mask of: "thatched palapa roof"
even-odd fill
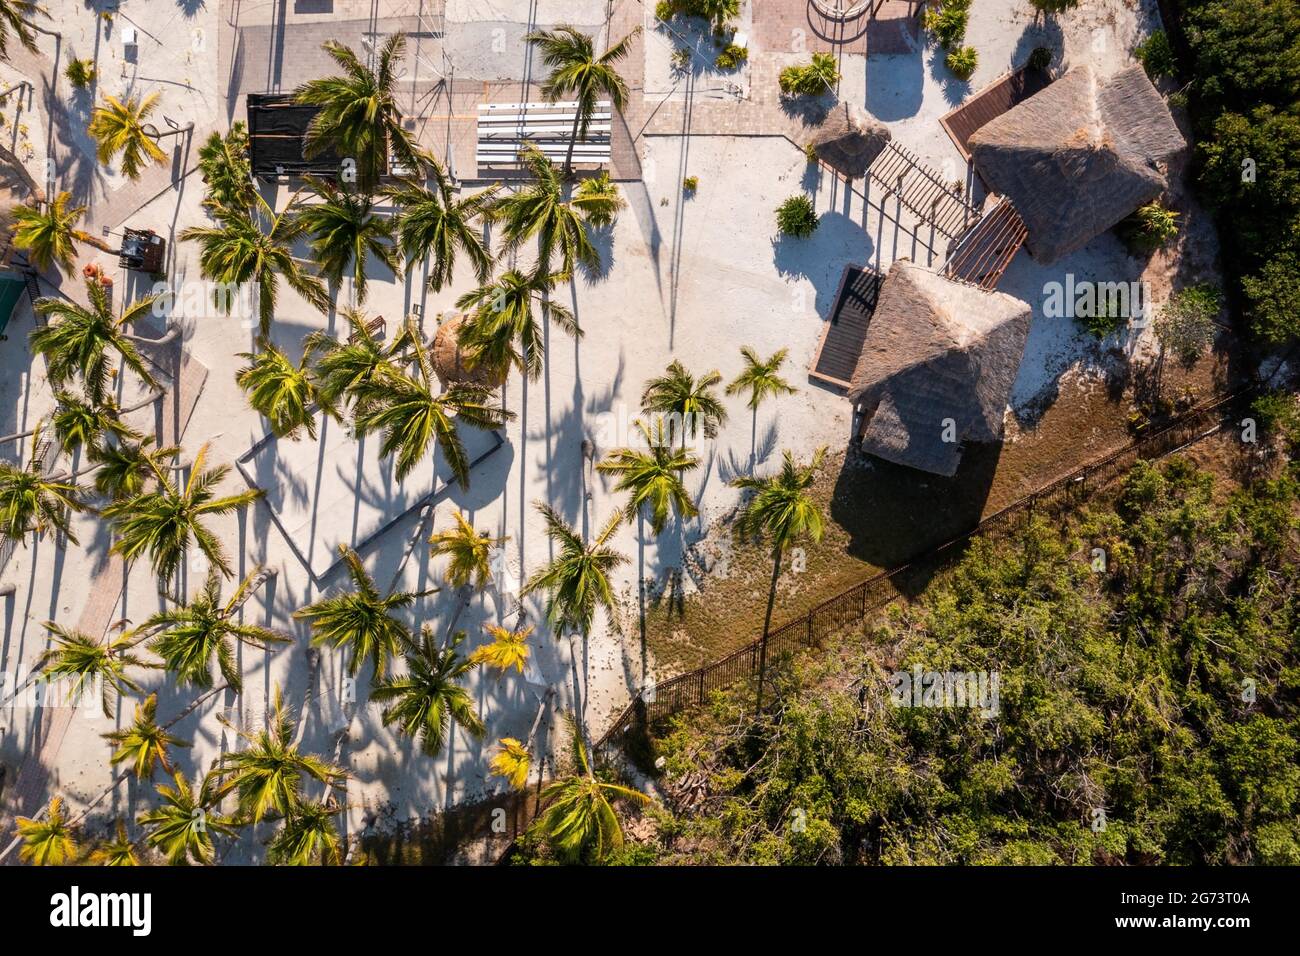
[[[832,108],[811,141],[818,158],[848,178],[864,177],[871,164],[891,139],[891,134],[887,127],[863,110],[847,102],[839,102]]]
[[[1158,166],[1186,146],[1162,98],[1139,65],[1134,65],[1108,77],[1098,77],[1089,66],[1080,66],[974,132],[968,140],[973,161],[988,188],[1008,197],[1028,229],[1027,246],[1036,259],[1048,263],[1082,246],[1164,192],[1168,184],[1165,172]]]
[[[954,476],[960,463],[962,442],[998,441],[1002,438],[1004,413],[1030,328],[1031,306],[1009,295],[950,280],[907,260],[896,261],[884,280],[848,395],[862,411],[861,434],[862,450],[895,463],[946,476]],[[952,442],[945,440],[946,419],[951,419]]]
[[[459,344],[459,331],[468,316],[464,314],[453,312],[443,316],[434,339],[431,358],[434,371],[444,388],[459,383],[499,388],[501,380],[492,374],[490,369],[483,366],[470,368],[467,355]]]

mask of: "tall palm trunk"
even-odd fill
[[[756,715],[761,714],[765,676],[767,645],[782,557],[782,547],[779,543],[774,550],[774,562],[760,648],[759,677],[756,702]]]
[[[579,101],[579,105],[576,111],[572,129],[570,141],[568,145],[563,173],[565,179],[568,180],[572,173],[572,162],[579,129],[584,112],[583,102]]]

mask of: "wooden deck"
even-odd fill
[[[955,244],[943,271],[946,277],[978,286],[989,291],[995,290],[998,282],[1026,238],[1027,229],[1011,203],[1004,197],[999,199],[996,205],[976,223]]]
[[[900,202],[925,223],[931,223],[936,230],[951,239],[964,232],[977,215],[966,199],[942,178],[941,174],[922,163],[917,156],[905,147],[891,141],[871,165],[868,174],[890,194],[897,196]]]
[[[969,139],[978,130],[995,118],[1007,112],[1022,101],[1043,89],[1052,82],[1052,77],[1047,70],[1030,70],[1026,65],[1004,75],[941,118],[940,123],[964,158],[969,161],[971,156],[968,146]]]
[[[811,378],[844,389],[848,389],[861,352],[870,320],[875,308],[884,275],[872,268],[848,266],[843,274],[830,317],[826,324],[809,373]]]

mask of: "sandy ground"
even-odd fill
[[[547,373],[535,384],[511,376],[504,399],[518,417],[502,432],[506,443],[475,469],[469,489],[451,488],[435,509],[434,526],[442,529],[461,508],[477,527],[509,538],[502,586],[464,605],[450,589],[418,600],[408,620],[469,631],[468,650],[483,641],[483,623],[517,621],[513,588],[553,555],[533,503],[547,500],[585,533],[593,533],[622,502],[609,481],[583,466],[581,442],[592,439],[599,456],[626,440],[644,382],[676,357],[698,374],[716,367],[728,380],[740,371],[742,344],[765,354],[789,347],[788,375],[800,390],[751,416],[740,397],[728,400],[729,419],[688,480],[703,515],[682,527],[672,522],[658,541],[625,523],[612,543],[630,559],[616,578],[629,612],[612,622],[601,615],[586,646],[557,640],[543,627],[540,600],[524,600],[524,618],[538,626],[533,664],[524,678],[478,672],[469,683],[488,731],[481,741],[459,732],[436,762],[381,725],[377,708],[364,704],[369,668],[357,680],[359,706],[349,706],[341,654],[308,652],[307,629],[289,615],[346,580],[337,570],[317,585],[260,502],[238,518],[212,522],[242,575],[260,563],[279,573],[244,609],[245,618],[284,630],[295,642],[269,653],[240,650],[244,694],[225,693],[177,726],[195,746],[180,759],[188,774],[204,769],[234,741],[217,715],[258,725],[277,685],[302,715],[304,748],[337,756],[350,769],[348,831],[354,834],[386,808],[399,819],[427,814],[503,784],[485,776],[497,737],[525,735],[547,686],[559,690],[555,710],[581,710],[595,734],[655,669],[638,644],[634,609],[637,578],[662,582],[683,565],[683,556],[739,499],[726,483],[740,473],[770,467],[787,447],[803,458],[822,445],[841,448],[849,435],[850,408],[842,396],[808,382],[805,375],[844,265],[869,262],[883,269],[902,255],[937,266],[944,250],[911,232],[909,215],[808,166],[800,148],[781,137],[644,136],[640,145],[646,181],[625,186],[629,206],[612,229],[596,236],[606,264],[603,276],[579,276],[557,295],[574,310],[586,334],[577,343],[556,328],[547,333]],[[967,39],[981,51],[981,66],[968,89],[956,87],[930,50],[912,57],[845,57],[843,93],[890,123],[896,139],[942,170],[958,156],[936,119],[1058,28],[1031,25],[1027,4],[976,0]],[[130,0],[110,35],[79,5],[62,0],[51,5],[68,18],[67,45],[79,55],[99,54],[102,90],[162,89],[165,115],[208,123],[219,107],[211,55],[195,58],[179,48],[124,61],[118,31],[128,16],[156,33],[212,23],[217,11],[149,0]],[[57,550],[49,540],[15,555],[2,580],[19,588],[4,617],[3,670],[25,676],[45,644],[42,620],[75,621],[87,599],[85,583],[110,542],[101,523],[82,516],[74,524],[85,546]],[[1042,316],[1043,284],[1065,274],[1132,279],[1144,268],[1105,235],[1080,253],[1046,270],[1021,253],[1002,285],[1036,308],[1030,342],[1012,398],[1017,407],[1038,401],[1095,356],[1097,348],[1068,321]],[[212,371],[184,438],[189,453],[208,443],[211,463],[232,464],[265,434],[233,379],[252,334],[235,318],[190,315],[180,320],[186,348]],[[1128,49],[1150,20],[1150,8],[1110,2],[1059,20],[1068,61],[1090,58],[1109,70],[1128,62]],[[361,554],[376,581],[417,591],[441,584],[441,568],[421,546],[404,559],[421,517],[401,501],[368,504],[399,519]],[[52,784],[77,806],[109,784],[108,747],[98,735],[132,716],[125,704],[112,721],[79,712],[57,757]],[[28,428],[53,401],[21,343],[32,320],[20,314],[11,327],[0,384],[5,426]],[[464,270],[438,295],[376,269],[366,310],[395,322],[419,306],[427,330],[473,281]],[[169,235],[203,219],[197,175],[148,203],[130,221]],[[356,468],[356,448],[323,456],[307,440],[286,451],[293,468],[269,478],[283,495],[333,469]],[[321,316],[284,288],[273,338],[295,356],[309,331],[340,327],[336,314]],[[813,192],[822,223],[811,241],[775,239],[774,208],[801,189]],[[37,740],[40,713],[11,706],[0,712],[0,760],[13,767]],[[448,30],[489,20],[521,23],[524,0],[451,0],[445,8]],[[163,604],[147,567],[132,568],[118,616],[138,622]],[[674,96],[662,43],[646,42],[645,89]],[[142,682],[159,693],[161,719],[180,711],[195,695],[152,672]],[[107,814],[136,812],[149,802],[149,790],[131,783],[107,800]],[[185,243],[175,248],[172,283],[198,280],[196,250]],[[604,3],[564,4],[566,17],[599,24]],[[246,835],[230,859],[256,858],[261,833]],[[100,256],[125,295],[133,285],[108,256]],[[700,178],[697,194],[685,199],[679,185],[686,174]],[[245,481],[233,467],[222,490],[243,490]],[[119,188],[111,170],[96,189]],[[188,574],[193,588],[204,570],[197,565]]]

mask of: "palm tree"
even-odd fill
[[[615,612],[613,591],[609,578],[610,572],[627,561],[626,557],[607,545],[624,516],[621,511],[613,514],[591,546],[586,545],[579,534],[549,505],[538,501],[535,506],[544,518],[547,537],[560,549],[555,558],[532,575],[521,590],[521,597],[539,590],[547,592],[545,615],[548,624],[557,636],[565,632],[585,635],[589,632],[597,607],[603,607],[612,616]]]
[[[772,548],[773,568],[762,636],[756,713],[761,711],[765,672],[767,643],[784,549],[806,534],[815,542],[820,540],[823,532],[823,519],[818,505],[809,492],[826,451],[824,447],[817,450],[808,466],[798,466],[788,449],[784,454],[783,468],[779,474],[765,478],[737,477],[731,483],[733,487],[754,492],[745,505],[736,523],[737,530],[743,535],[753,535],[767,538]]]
[[[68,700],[78,700],[98,682],[100,686],[101,705],[104,715],[111,718],[116,697],[128,690],[140,692],[140,686],[125,674],[127,666],[146,667],[153,666],[129,653],[132,641],[128,637],[107,638],[102,642],[83,633],[66,630],[52,620],[43,625],[54,639],[54,644],[41,655],[37,664],[46,680],[71,680]]]
[[[100,735],[118,746],[110,759],[112,766],[129,761],[138,780],[152,777],[156,764],[160,764],[165,772],[172,775],[175,771],[168,759],[167,752],[168,747],[188,748],[191,744],[171,734],[156,723],[157,694],[150,694],[144,701],[136,706],[134,720],[130,726]]]
[[[745,368],[725,389],[726,395],[734,395],[744,391],[749,391],[749,399],[747,403],[753,414],[753,422],[751,432],[751,470],[756,456],[756,434],[757,412],[760,405],[767,397],[796,393],[797,389],[790,384],[778,373],[788,354],[788,349],[781,348],[765,361],[749,346],[741,346],[741,352],[745,362]]]
[[[531,766],[531,755],[527,746],[516,738],[506,737],[500,739],[500,750],[490,761],[490,775],[504,777],[515,790],[525,787]]]
[[[643,421],[637,420],[636,425],[646,444],[647,450],[620,448],[612,450],[595,468],[599,472],[619,475],[614,491],[631,493],[625,513],[629,523],[649,508],[652,531],[657,535],[662,532],[671,511],[675,511],[680,519],[687,519],[699,514],[682,480],[683,474],[698,467],[699,461],[693,454],[684,450],[674,451],[665,439],[662,421],[657,422],[653,434]]]
[[[409,628],[391,612],[411,606],[416,599],[437,590],[421,592],[392,592],[382,595],[354,551],[340,544],[340,554],[347,565],[355,590],[323,597],[311,605],[294,612],[293,618],[309,620],[313,633],[312,645],[331,643],[336,649],[349,648],[348,672],[355,677],[366,657],[371,660],[377,678],[386,674],[389,659],[397,655],[409,638]]]
[[[200,248],[199,265],[203,278],[219,283],[214,305],[225,314],[230,314],[235,296],[221,292],[255,282],[260,333],[264,337],[269,334],[278,294],[280,276],[306,301],[324,313],[330,307],[330,298],[319,279],[309,274],[292,253],[293,244],[305,234],[305,227],[299,218],[296,197],[277,215],[259,194],[255,194],[256,202],[252,209],[225,210],[217,227],[189,227],[181,233],[181,240],[198,242]]]
[[[16,35],[23,46],[32,53],[39,52],[34,39],[34,30],[30,22],[35,16],[40,15],[48,18],[49,14],[41,7],[31,0],[0,0],[0,59],[8,59],[8,45],[10,30]]]
[[[229,215],[231,211],[250,211],[257,201],[249,157],[249,136],[244,121],[235,121],[225,135],[214,131],[198,152],[198,165],[206,187],[206,195],[202,202],[203,207],[219,219]]]
[[[600,228],[612,225],[620,211],[627,205],[620,193],[617,185],[611,181],[609,174],[606,170],[599,175],[584,179],[578,187],[573,201],[576,207],[583,211],[588,224]]]
[[[454,516],[457,527],[433,534],[430,540],[432,556],[450,558],[445,574],[447,582],[454,587],[461,588],[472,586],[481,591],[492,581],[491,559],[494,551],[508,541],[508,537],[494,538],[486,532],[478,533],[458,510]]]
[[[291,810],[283,825],[268,846],[268,862],[273,865],[290,866],[325,865],[340,865],[342,861],[342,848],[334,818],[340,809],[331,802],[301,802]]]
[[[125,823],[119,819],[116,825],[115,836],[98,843],[88,856],[88,861],[91,865],[110,867],[132,867],[140,865],[140,860],[133,843],[129,838]]]
[[[497,183],[474,195],[457,200],[444,169],[435,161],[427,158],[425,164],[433,181],[433,190],[422,184],[408,182],[385,191],[385,195],[401,209],[395,222],[400,251],[407,261],[408,272],[416,261],[428,260],[428,287],[438,292],[452,281],[458,248],[468,257],[478,282],[483,284],[490,275],[493,261],[479,230],[474,229],[473,222],[488,211],[500,187]]]
[[[393,225],[388,217],[376,214],[372,195],[343,189],[330,182],[309,178],[308,182],[323,201],[302,205],[298,215],[300,224],[311,237],[310,247],[321,274],[337,288],[346,274],[350,278],[354,302],[359,304],[365,301],[367,290],[366,262],[369,255],[383,263],[396,275],[401,269],[393,242]]]
[[[397,362],[405,337],[399,336],[387,345],[369,329],[365,314],[349,308],[343,315],[352,333],[346,341],[340,341],[320,330],[310,334],[305,342],[305,353],[320,356],[315,362],[314,377],[317,394],[323,406],[338,417],[340,404],[354,405],[367,389],[389,376],[399,374]]]
[[[552,70],[542,86],[543,96],[552,101],[573,98],[578,104],[564,167],[566,178],[571,171],[574,146],[578,138],[586,136],[598,100],[604,97],[609,99],[615,109],[620,111],[626,106],[628,87],[613,65],[627,56],[632,38],[640,32],[640,28],[609,47],[603,55],[595,57],[593,38],[567,25],[561,25],[552,31],[537,31],[527,34],[525,39],[540,48],[544,64]]]
[[[243,750],[224,753],[213,770],[214,796],[219,800],[232,792],[236,793],[239,819],[258,823],[267,812],[273,810],[286,818],[302,804],[301,786],[305,778],[311,778],[329,787],[339,786],[346,776],[346,771],[313,755],[301,753],[293,739],[294,722],[284,706],[281,691],[276,687],[273,713],[266,728],[256,731],[235,730],[247,745]]]
[[[456,302],[457,308],[473,311],[471,320],[462,325],[459,344],[475,356],[475,363],[484,365],[502,378],[512,364],[535,381],[541,376],[544,363],[544,335],[534,305],[543,320],[553,321],[569,334],[579,339],[583,334],[570,310],[549,300],[549,293],[556,283],[568,277],[562,273],[546,275],[539,272],[528,274],[510,268],[495,280],[461,296]]]
[[[392,153],[402,165],[416,169],[419,159],[409,134],[402,124],[402,115],[396,100],[396,86],[405,46],[405,35],[398,33],[388,37],[378,52],[375,70],[368,69],[350,48],[333,40],[327,41],[322,47],[341,69],[343,74],[312,80],[300,86],[295,92],[297,102],[320,107],[307,130],[304,149],[308,159],[325,152],[356,160],[357,187],[364,191],[372,191],[387,168],[388,153]]]
[[[556,251],[560,252],[563,274],[571,274],[576,261],[591,271],[600,271],[600,257],[587,232],[587,220],[594,212],[598,217],[608,212],[608,200],[565,200],[565,182],[559,171],[535,146],[529,146],[519,154],[522,161],[536,179],[526,187],[498,199],[492,206],[491,218],[502,223],[504,251],[514,252],[535,236],[538,250],[537,273],[549,276]]]
[[[650,798],[637,790],[598,779],[592,771],[580,725],[577,720],[569,720],[572,735],[570,746],[574,766],[572,773],[551,783],[541,791],[542,801],[549,801],[538,822],[540,831],[565,860],[575,861],[586,856],[596,862],[603,860],[609,852],[623,846],[623,834],[611,802],[623,798],[642,804],[650,803]]]
[[[42,209],[38,204],[17,206],[14,210],[14,247],[27,252],[30,262],[40,270],[45,270],[56,264],[66,273],[71,273],[75,267],[76,243],[100,245],[92,236],[77,227],[86,210],[85,205],[70,207],[71,193],[65,191],[60,193]]]
[[[290,643],[290,638],[264,627],[242,623],[236,619],[238,610],[261,579],[259,565],[244,579],[227,602],[221,602],[221,577],[215,568],[211,569],[199,594],[187,604],[163,609],[150,617],[139,627],[139,633],[152,635],[147,646],[163,660],[165,668],[185,684],[204,689],[214,687],[214,674],[218,671],[226,684],[237,692],[242,691],[242,679],[234,654],[236,641],[265,651],[271,644]]]
[[[470,661],[475,664],[493,667],[502,674],[513,668],[519,673],[523,673],[530,651],[527,640],[535,628],[530,625],[518,630],[511,630],[495,625],[487,624],[484,628],[493,639],[491,643],[475,650],[470,657]]]
[[[391,677],[374,685],[370,695],[372,700],[385,705],[381,718],[385,725],[396,725],[399,732],[419,741],[423,754],[438,757],[446,743],[453,720],[476,738],[483,734],[484,726],[474,711],[472,697],[458,682],[478,665],[476,661],[459,655],[456,650],[465,639],[465,632],[456,632],[446,647],[437,646],[432,627],[425,625],[419,639],[403,638],[403,647],[407,670],[405,675]]]
[[[142,98],[130,97],[124,102],[108,94],[104,95],[104,103],[93,110],[88,132],[96,144],[97,159],[102,163],[109,164],[120,154],[122,173],[133,181],[137,180],[145,167],[151,163],[162,163],[167,156],[157,143],[157,133],[146,130],[146,121],[157,105],[159,94],[155,92]]]
[[[60,447],[67,454],[71,455],[84,446],[92,452],[99,447],[106,436],[111,436],[119,441],[127,439],[140,439],[139,435],[120,420],[121,408],[109,397],[95,404],[66,391],[59,390],[55,392],[56,408],[51,417],[51,424]]]
[[[263,489],[254,489],[219,498],[215,496],[215,488],[230,471],[226,464],[210,470],[204,467],[208,447],[206,443],[196,455],[187,482],[180,488],[160,469],[154,470],[158,488],[112,504],[102,509],[101,514],[110,521],[118,538],[111,549],[131,562],[146,553],[160,582],[169,581],[185,561],[193,543],[210,563],[227,576],[232,573],[220,541],[202,522],[206,517],[233,514],[264,495]]]
[[[722,376],[715,370],[706,373],[696,380],[677,359],[668,366],[664,376],[654,378],[647,383],[641,402],[644,410],[669,417],[669,441],[680,423],[683,450],[688,437],[694,439],[701,430],[705,437],[715,438],[718,426],[727,420],[726,410],[713,392],[714,387],[722,381]]]
[[[269,342],[264,342],[262,352],[238,354],[249,363],[236,373],[236,382],[247,394],[249,405],[269,421],[275,436],[297,438],[300,429],[305,429],[312,441],[318,437],[314,406],[320,399],[310,362],[310,351],[305,351],[300,363],[295,365],[283,351]]]
[[[183,775],[178,772],[173,775],[174,786],[158,785],[157,792],[163,801],[158,807],[139,816],[136,822],[146,829],[145,841],[147,845],[164,853],[170,865],[185,865],[191,862],[209,866],[216,860],[212,835],[234,836],[238,821],[217,811],[216,806],[220,798],[215,795],[207,778],[203,781],[197,794]]]
[[[125,329],[151,312],[158,296],[150,295],[135,300],[116,318],[106,289],[97,282],[90,280],[85,284],[90,302],[89,308],[63,298],[43,298],[36,301],[36,311],[47,318],[47,323],[32,330],[29,339],[32,351],[45,357],[48,377],[54,386],[60,386],[75,376],[79,377],[87,395],[94,401],[101,400],[107,391],[110,374],[109,355],[113,354],[150,388],[159,388]]]
[[[38,866],[59,866],[72,862],[80,853],[74,828],[64,814],[62,798],[56,796],[51,799],[43,819],[18,817],[16,825],[23,844],[19,852],[19,860]]]
[[[401,482],[428,453],[436,440],[459,485],[467,488],[469,484],[469,459],[456,427],[460,420],[484,430],[500,428],[515,415],[493,403],[488,389],[460,383],[443,392],[436,392],[436,380],[426,348],[410,317],[403,336],[414,359],[413,373],[400,371],[362,389],[355,427],[360,436],[379,431],[383,433],[380,449],[381,458],[396,454],[396,477]]]
[[[46,476],[43,461],[39,456],[41,429],[38,425],[32,436],[31,450],[26,464],[21,466],[0,460],[0,536],[15,541],[22,541],[30,531],[39,534],[52,527],[74,544],[78,542],[70,527],[70,513],[84,511],[86,506],[80,499],[80,488],[73,482]]]
[[[176,457],[181,451],[179,445],[149,450],[155,439],[151,435],[137,442],[102,443],[91,447],[87,458],[97,466],[93,485],[98,494],[111,500],[131,498],[143,492],[146,482],[164,467],[162,462]]]

